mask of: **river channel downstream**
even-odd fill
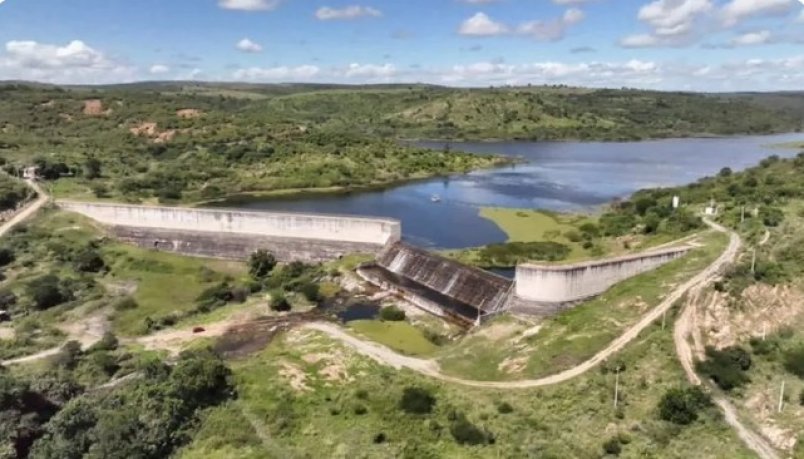
[[[479,216],[480,207],[535,208],[566,212],[592,210],[616,198],[623,198],[642,188],[687,184],[716,173],[723,167],[742,170],[773,154],[783,157],[795,156],[798,150],[773,147],[778,144],[804,140],[804,134],[783,134],[770,136],[673,139],[637,142],[478,142],[452,143],[450,149],[482,154],[497,154],[521,158],[523,162],[514,166],[431,179],[380,190],[248,200],[229,204],[250,209],[347,214],[390,217],[402,220],[404,238],[414,244],[431,248],[463,248],[505,241],[506,236],[494,223]],[[417,142],[418,146],[440,149],[445,147],[445,142]]]

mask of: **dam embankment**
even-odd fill
[[[56,201],[59,208],[81,214],[107,226],[112,234],[120,240],[148,248],[171,251],[184,254],[229,259],[245,259],[256,250],[263,249],[271,251],[281,261],[301,260],[311,262],[333,260],[350,253],[378,254],[389,244],[395,243],[401,239],[401,224],[393,219],[295,213],[250,211],[230,209],[182,208],[68,201]]]
[[[652,270],[681,257],[689,252],[690,247],[676,247],[655,251],[568,265],[553,265],[525,264],[517,266],[515,288],[515,309],[523,312],[544,313],[553,313],[560,309],[601,294],[617,283],[645,272]]]

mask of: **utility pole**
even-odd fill
[[[743,205],[741,209],[741,224],[744,223],[745,219],[745,206]]]
[[[661,328],[663,332],[665,330],[666,322],[666,318],[667,312],[666,309],[663,313],[662,318],[662,324]]]
[[[780,394],[778,408],[778,412],[781,412],[783,408],[784,398],[785,385],[785,381],[783,380],[781,384]]]
[[[755,274],[756,259],[756,250],[754,247],[753,251],[751,267],[751,273],[754,274]]]
[[[618,365],[616,370],[615,385],[614,404],[614,408],[616,409],[618,405],[619,393],[619,365]]]

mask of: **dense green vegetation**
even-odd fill
[[[0,430],[5,433],[0,439],[0,453],[5,457],[24,457],[60,459],[90,457],[129,458],[163,458],[192,438],[201,409],[218,404],[234,395],[230,381],[230,371],[221,360],[208,352],[183,353],[173,367],[154,359],[139,360],[136,356],[117,348],[117,341],[111,336],[85,352],[74,342],[67,343],[42,372],[17,376],[0,368]],[[113,377],[118,371],[137,375],[130,382],[98,391],[90,391],[87,385],[103,383]]]
[[[32,191],[22,182],[0,173],[0,212],[11,209],[15,209],[19,205],[25,200],[31,197]]]
[[[279,89],[272,87],[184,89],[181,85],[151,85],[82,89],[7,84],[0,86],[0,127],[3,133],[0,156],[18,166],[36,163],[57,196],[163,201],[205,201],[232,194],[315,188],[330,189],[383,184],[428,176],[466,171],[501,163],[501,159],[444,151],[429,151],[399,144],[399,138],[631,139],[693,135],[780,132],[802,128],[801,117],[744,100],[677,93],[660,93],[631,90],[585,90],[565,88],[455,89],[415,86],[323,90],[302,86]]]

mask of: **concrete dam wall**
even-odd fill
[[[415,303],[426,309],[431,310],[430,305],[437,304],[440,308],[439,315],[446,315],[465,322],[474,322],[479,314],[490,315],[504,310],[513,287],[512,281],[480,269],[470,267],[419,248],[401,242],[390,246],[379,255],[374,265],[362,268],[361,275],[372,282],[385,288],[390,286],[405,293],[416,297]]]
[[[616,283],[658,267],[685,255],[690,249],[686,247],[678,247],[644,253],[569,265],[550,265],[524,264],[517,267],[515,293],[519,303],[527,302],[538,305],[559,305],[581,301],[603,293]]]
[[[391,219],[327,215],[248,211],[228,209],[180,208],[66,201],[58,201],[57,205],[64,210],[76,212],[106,225],[117,238],[147,248],[153,248],[186,254],[219,258],[244,259],[256,250],[265,249],[272,252],[281,260],[325,261],[335,259],[346,254],[358,252],[376,254],[388,245],[401,239],[401,222]]]

